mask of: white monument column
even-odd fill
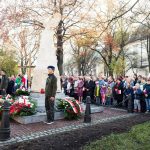
[[[60,77],[57,65],[56,48],[54,44],[54,40],[55,28],[57,27],[60,20],[60,14],[57,13],[52,16],[53,17],[47,18],[45,19],[43,24],[44,24],[45,29],[42,31],[41,36],[40,42],[40,46],[37,59],[36,66],[33,72],[33,77],[31,89],[34,92],[40,92],[41,89],[45,89],[46,78],[48,77],[47,66],[51,65],[55,66],[55,74],[57,78],[57,92],[59,92],[61,91],[60,82]]]

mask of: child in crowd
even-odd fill
[[[95,88],[94,95],[96,99],[96,104],[99,105],[100,105],[100,88],[99,81],[96,81],[95,84],[96,84]]]
[[[82,77],[80,77],[78,81],[77,91],[80,104],[81,102],[82,104],[83,94],[83,90],[84,82]]]
[[[103,84],[100,90],[101,97],[102,103],[102,105],[105,105],[106,103],[106,93],[107,89],[106,84]]]
[[[112,90],[110,86],[108,86],[106,94],[106,103],[109,107],[111,104],[112,92]]]

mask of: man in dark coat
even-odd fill
[[[10,77],[9,80],[7,90],[7,94],[13,95],[14,93],[14,88],[15,84],[14,77]]]
[[[8,85],[9,80],[7,76],[6,75],[5,71],[1,71],[1,73],[2,77],[0,86],[1,94],[1,95],[5,96],[6,94],[6,92]]]
[[[94,92],[93,93],[95,86],[95,84],[94,83],[89,76],[85,78],[87,79],[86,80],[84,86],[86,94],[86,97],[89,96],[91,97],[91,102],[94,103],[94,96],[93,98]]]
[[[54,109],[55,97],[57,89],[57,79],[55,75],[54,74],[55,67],[53,66],[49,66],[47,67],[48,71],[48,77],[46,81],[45,94],[45,105],[47,117],[47,122],[45,123],[49,124],[52,124],[54,120]]]
[[[115,87],[114,85],[115,98],[117,101],[117,105],[118,107],[122,107],[123,95],[123,90],[124,92],[123,85],[122,78],[117,78],[117,81]]]

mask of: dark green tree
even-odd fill
[[[8,52],[1,50],[0,51],[0,69],[5,71],[8,76],[15,75],[17,74],[18,70],[17,63],[18,65],[15,54],[14,52]]]

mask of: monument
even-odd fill
[[[44,29],[41,34],[39,51],[38,54],[36,64],[36,66],[33,71],[33,77],[31,89],[32,93],[31,94],[32,98],[36,100],[37,101],[38,111],[40,112],[44,112],[45,110],[45,95],[40,93],[41,89],[45,89],[46,80],[48,76],[47,67],[47,66],[51,65],[55,66],[55,74],[57,78],[57,93],[56,97],[58,98],[62,97],[61,89],[60,82],[60,77],[57,65],[56,49],[55,44],[56,41],[54,41],[55,30],[58,25],[59,21],[60,21],[61,17],[59,13],[56,13],[51,16],[52,17],[43,18],[43,21]]]
[[[44,121],[46,120],[45,105],[45,94],[41,94],[40,91],[45,88],[46,80],[47,76],[48,78],[47,66],[51,65],[55,66],[56,70],[55,69],[55,74],[57,77],[58,81],[57,85],[58,87],[57,89],[58,93],[56,94],[56,98],[64,98],[65,96],[62,92],[61,94],[60,78],[58,69],[57,64],[56,50],[54,38],[55,32],[55,28],[57,27],[60,20],[60,14],[56,13],[51,17],[45,19],[43,24],[45,28],[44,29],[41,34],[40,45],[40,46],[37,59],[36,66],[33,72],[33,77],[31,89],[31,96],[33,100],[37,101],[37,111],[38,111],[35,115],[29,116],[20,117],[16,117],[16,121],[17,121],[24,124],[39,122]],[[57,111],[56,113],[55,111],[55,119],[63,119],[64,117],[64,113],[62,112]],[[102,112],[103,110],[103,108],[99,107],[95,108],[94,106],[91,110],[92,113],[98,112]],[[85,110],[85,107],[83,103],[83,110]]]
[[[57,87],[57,91],[59,92],[61,91],[60,86],[60,78],[58,69],[57,64],[56,50],[54,38],[55,33],[55,29],[58,25],[59,22],[61,18],[59,13],[56,13],[50,17],[45,18],[44,22],[43,23],[44,27],[45,27],[41,34],[39,51],[38,54],[36,64],[36,66],[33,72],[33,78],[31,90],[34,92],[40,92],[40,90],[45,88],[45,84],[47,76],[48,76],[47,67],[47,66],[51,65],[55,66],[55,75],[56,75],[58,80]]]

